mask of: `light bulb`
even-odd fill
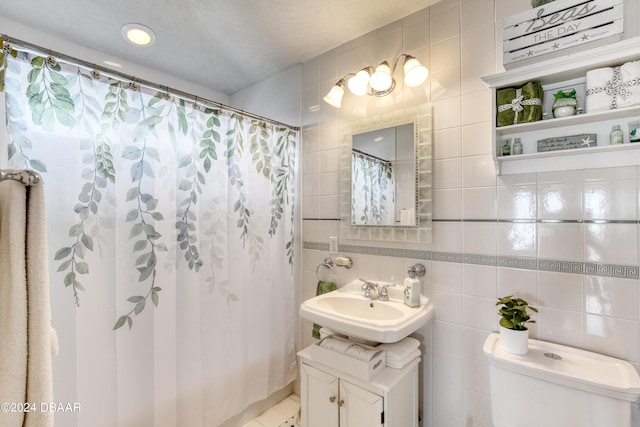
[[[375,69],[375,72],[371,76],[369,83],[374,90],[380,92],[386,91],[390,89],[393,83],[391,75],[391,71],[388,63],[386,60]]]
[[[122,27],[121,32],[122,35],[128,42],[137,46],[149,46],[155,43],[156,39],[155,33],[148,27],[144,25],[136,23],[130,23],[132,24],[127,24]]]
[[[327,103],[337,108],[341,108],[341,104],[342,98],[344,94],[344,90],[343,88],[344,84],[342,80],[332,87],[330,91],[323,99]]]
[[[348,80],[347,84],[349,89],[354,95],[359,96],[366,95],[369,81],[369,72],[365,69],[361,69],[363,70],[358,71],[355,75]]]
[[[405,85],[409,87],[415,87],[420,85],[425,82],[428,76],[428,71],[426,67],[422,66],[416,58],[412,57],[408,57],[404,64],[405,81]]]

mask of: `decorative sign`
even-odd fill
[[[542,152],[557,151],[571,149],[593,147],[597,146],[597,134],[582,134],[578,135],[548,138],[537,141],[537,151]]]
[[[558,0],[533,9],[523,13],[503,19],[503,64],[507,64],[558,51],[614,35],[623,35],[623,0]]]

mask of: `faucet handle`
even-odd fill
[[[375,284],[362,278],[358,279],[361,280],[363,283],[361,287],[362,290],[368,290],[366,289],[372,286],[375,286]]]
[[[383,301],[388,301],[388,295],[387,284],[385,284],[381,286],[380,292],[379,299]]]

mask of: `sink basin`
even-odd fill
[[[397,342],[412,333],[432,319],[434,312],[433,306],[426,297],[421,297],[421,305],[417,307],[410,307],[404,304],[403,287],[389,287],[389,301],[372,300],[364,297],[360,280],[356,280],[335,291],[314,297],[304,302],[300,308],[300,316],[330,329],[338,333],[368,341],[384,343]]]

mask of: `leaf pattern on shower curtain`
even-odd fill
[[[104,112],[97,97],[95,83],[92,77],[77,71],[77,91],[73,91],[73,100],[78,116],[84,118],[78,121],[93,138],[86,138],[80,145],[80,150],[84,152],[82,162],[85,166],[80,177],[85,181],[78,196],[78,203],[73,207],[79,221],[69,228],[69,236],[76,239],[71,245],[58,250],[53,259],[61,262],[56,272],[67,272],[64,279],[64,284],[72,289],[76,305],[79,306],[80,300],[79,292],[86,289],[78,276],[89,274],[89,264],[84,261],[87,250],[92,252],[95,246],[100,247],[100,233],[101,225],[98,214],[99,207],[107,186],[115,183],[115,172],[110,140],[106,129],[117,128],[124,118],[127,109],[126,94],[117,83],[110,85],[106,96],[107,103]],[[117,102],[112,101],[113,98],[120,98]]]
[[[291,267],[293,263],[293,194],[296,131],[255,122],[244,116],[215,109],[198,107],[164,93],[147,94],[136,85],[97,76],[84,69],[58,63],[54,59],[20,53],[14,62],[8,60],[6,80],[7,123],[11,137],[8,148],[11,166],[32,168],[46,175],[47,167],[44,161],[33,156],[33,144],[30,135],[58,135],[71,132],[81,139],[77,152],[69,152],[69,161],[82,161],[81,185],[75,205],[69,207],[77,220],[68,227],[68,244],[57,248],[54,256],[63,285],[71,290],[76,305],[80,305],[80,293],[90,291],[89,278],[95,258],[91,253],[101,256],[102,229],[106,227],[111,234],[116,226],[110,216],[102,213],[105,208],[111,213],[126,204],[127,208],[122,219],[129,227],[128,237],[131,253],[131,268],[135,270],[138,283],[144,285],[125,298],[130,308],[117,316],[113,329],[128,325],[131,330],[136,317],[152,304],[159,306],[161,287],[156,284],[159,265],[181,263],[196,274],[204,274],[210,290],[217,289],[229,301],[239,301],[227,276],[219,274],[226,261],[224,249],[229,242],[228,227],[232,215],[238,238],[249,255],[249,266],[253,271],[282,221],[289,221],[289,237],[282,250]],[[164,178],[170,166],[175,165],[176,187],[172,192],[175,196],[175,241],[170,244],[157,226],[166,219],[160,206],[166,202],[152,190]],[[257,212],[247,191],[245,174],[258,175],[270,185],[268,228],[258,228]],[[207,185],[212,207],[221,211],[202,214],[196,209]],[[123,201],[115,194],[128,182]],[[161,157],[164,149],[175,152],[176,158]],[[226,181],[224,189],[219,185],[221,178]],[[164,258],[175,254],[175,261]]]
[[[351,200],[352,224],[365,225],[394,225],[395,206],[394,191],[393,171],[390,163],[373,158],[354,151],[352,155],[352,177]]]

